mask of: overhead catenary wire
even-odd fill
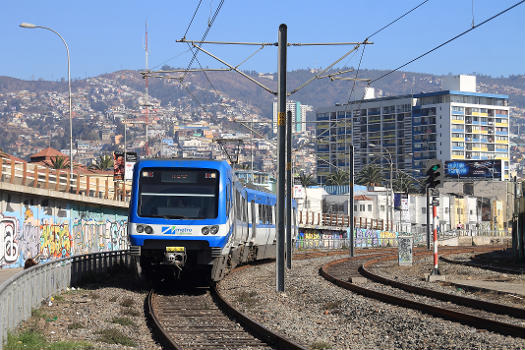
[[[217,7],[215,12],[212,17],[208,22],[207,28],[206,29],[203,35],[201,40],[204,41],[206,38],[213,24],[223,5],[224,1],[225,0],[221,0],[218,6]],[[191,69],[192,66],[198,53],[197,49],[193,54],[193,55],[187,67],[187,70]],[[187,74],[185,72],[181,80],[181,84],[182,84]]]
[[[379,77],[374,79],[369,82],[369,85],[377,81],[382,79],[391,74],[421,58],[457,39],[477,28],[478,28],[484,24],[487,23],[503,14],[520,5],[525,2],[525,0],[522,0],[483,21],[476,25],[474,25],[470,28],[462,32],[431,49],[413,59],[402,65],[384,74]]]

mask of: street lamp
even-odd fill
[[[69,120],[70,138],[69,142],[70,148],[70,172],[71,180],[73,177],[73,146],[72,141],[73,143],[72,132],[72,101],[71,86],[70,63],[70,58],[69,47],[64,39],[59,33],[52,29],[48,27],[37,25],[30,23],[23,22],[19,26],[23,28],[32,29],[38,28],[47,30],[52,32],[59,36],[66,48],[67,56],[68,83],[69,101]]]

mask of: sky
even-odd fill
[[[51,28],[62,35],[70,49],[71,75],[73,79],[85,78],[125,69],[145,69],[145,23],[148,22],[149,50],[149,69],[158,70],[164,65],[186,68],[192,56],[187,44],[175,42],[187,32],[186,39],[200,41],[221,0],[202,0],[193,23],[189,25],[199,0],[144,1],[128,0],[82,1],[60,0],[7,0],[2,2],[0,13],[0,34],[3,40],[0,62],[0,75],[27,80],[57,80],[67,77],[67,59],[65,47],[57,35],[47,30],[19,28],[19,23],[26,22]],[[421,3],[424,0],[354,0],[350,1],[316,0],[225,0],[209,31],[207,41],[277,42],[279,24],[287,24],[288,43],[338,42],[360,42],[380,28]],[[399,66],[466,30],[514,4],[520,0],[429,0],[417,9],[384,30],[372,36],[362,56],[361,68],[390,70]],[[497,77],[525,73],[525,2],[515,8],[402,69],[406,71],[439,74],[483,74]],[[288,47],[288,70],[307,68],[324,68],[345,54],[352,46]],[[204,48],[232,65],[238,65],[256,51],[258,47],[205,44]],[[241,65],[239,69],[266,72],[277,72],[277,47],[270,46],[263,49]],[[360,49],[334,67],[357,67],[362,53]],[[225,67],[204,53],[199,53],[198,60],[203,67]]]

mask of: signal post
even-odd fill
[[[442,187],[444,180],[444,172],[443,165],[441,160],[434,159],[427,162],[427,169],[426,173],[427,177],[425,181],[427,188],[427,247],[429,247],[430,235],[429,214],[430,208],[429,195],[432,191],[432,203],[433,213],[432,217],[433,237],[434,259],[433,269],[432,270],[431,275],[439,275],[440,273],[438,266],[438,241],[436,220],[437,214],[437,208],[439,205],[439,192],[435,189],[438,187]]]

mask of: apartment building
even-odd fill
[[[370,98],[332,107],[319,109],[316,113],[317,163],[318,183],[325,183],[327,176],[337,168],[348,169],[350,146],[354,146],[354,160],[355,170],[359,171],[365,164],[375,163],[385,169],[385,179],[390,177],[390,169],[405,171],[414,176],[421,176],[428,159],[454,160],[499,159],[503,160],[504,179],[509,179],[509,111],[507,95],[480,93],[476,92],[476,76],[461,75],[448,77],[442,81],[444,90],[435,92],[376,98],[371,93],[367,94]]]
[[[291,111],[292,121],[292,128],[293,132],[302,132],[306,131],[306,113],[313,110],[312,106],[301,104],[302,103],[297,101],[291,100],[286,101],[286,112]],[[277,101],[273,101],[273,133],[276,134],[277,132],[277,125],[278,103]]]

